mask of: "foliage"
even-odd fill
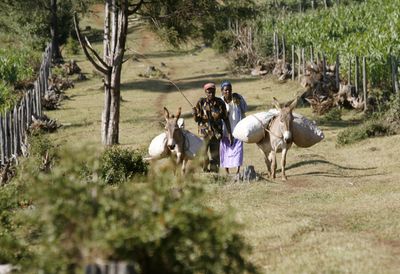
[[[141,183],[132,184],[127,182],[116,187],[100,183],[101,165],[97,159],[87,159],[91,153],[80,151],[64,151],[59,164],[51,173],[30,174],[28,169],[18,180],[21,185],[30,185],[28,193],[33,202],[33,206],[15,215],[15,221],[24,227],[19,230],[27,248],[33,253],[31,260],[23,261],[22,266],[23,273],[37,273],[40,269],[45,273],[78,273],[86,263],[99,259],[110,260],[123,260],[133,264],[138,273],[256,273],[255,267],[245,259],[250,249],[237,232],[237,225],[230,215],[218,213],[204,204],[202,184],[177,182],[176,177],[160,176],[155,175],[142,179]],[[82,161],[92,173],[91,180],[82,180]]]
[[[28,140],[29,146],[29,150],[31,161],[36,163],[35,166],[37,168],[36,172],[46,170],[54,165],[58,157],[58,149],[45,133],[38,132],[38,133],[29,136]]]
[[[340,109],[338,108],[333,108],[323,116],[322,120],[325,121],[340,121],[341,119],[341,114],[342,114]]]
[[[114,184],[126,181],[135,175],[143,175],[147,174],[148,168],[148,164],[143,161],[142,155],[138,152],[133,150],[120,148],[120,147],[115,146],[110,148],[106,149],[101,158],[101,178],[108,184]]]
[[[314,12],[297,14],[292,14],[274,22],[269,18],[264,25],[265,37],[272,37],[272,32],[277,31],[281,34],[285,35],[287,44],[306,48],[313,44],[316,51],[323,52],[327,55],[329,62],[333,62],[337,54],[341,55],[342,70],[344,74],[349,67],[349,59],[353,58],[352,62],[354,67],[354,55],[363,56],[367,56],[368,70],[367,72],[369,81],[373,86],[390,86],[388,59],[390,55],[398,56],[400,53],[400,39],[398,35],[400,23],[398,13],[399,0],[373,0],[366,1],[361,4],[353,4],[348,6],[340,5],[330,9],[318,10]]]
[[[202,39],[208,45],[212,44],[216,32],[229,29],[229,22],[240,19],[243,20],[256,17],[257,11],[253,0],[226,0],[222,4],[217,1],[209,0],[194,1],[186,0],[173,1],[167,0],[160,0],[146,3],[140,13],[149,19],[150,26],[166,41],[175,46],[179,46],[179,43],[186,42],[189,38]]]
[[[28,202],[22,199],[21,198],[21,188],[14,184],[15,183],[11,183],[4,186],[0,187],[0,257],[0,264],[7,263],[11,263],[15,265],[20,262],[21,259],[28,256],[28,252],[23,248],[23,244],[19,238],[17,234],[18,227],[12,219],[14,212],[19,209],[25,208]]]
[[[65,47],[66,50],[69,54],[74,55],[78,54],[80,51],[80,46],[78,41],[71,36],[70,35],[67,39]]]
[[[212,46],[217,52],[221,53],[225,53],[227,52],[233,47],[234,43],[234,36],[232,32],[227,30],[225,31],[223,31],[217,32],[214,38]]]
[[[362,140],[372,137],[383,136],[389,135],[393,133],[390,128],[386,123],[383,123],[381,119],[371,119],[366,121],[362,124],[354,127],[348,128],[338,134],[337,139],[337,145],[345,145],[355,143]]]
[[[21,41],[25,44],[28,44],[35,49],[42,50],[50,40],[51,36],[50,30],[51,14],[50,0],[39,0],[35,1],[27,0],[4,0],[0,5],[0,30],[1,30],[7,33],[15,34],[15,38]],[[60,44],[65,43],[72,30],[72,17],[74,12],[86,12],[90,4],[94,2],[93,0],[57,0],[57,13],[58,25],[57,23],[58,35],[57,39]]]
[[[12,92],[12,88],[8,85],[7,86],[4,82],[0,82],[0,111],[3,112],[8,110],[12,108],[17,100],[18,100],[19,96],[17,96],[17,94]]]
[[[0,49],[0,81],[3,81],[9,84],[14,84],[19,81],[30,79],[34,76],[34,72],[38,65],[40,59],[38,55],[31,51],[24,50],[16,51],[11,49],[7,50],[5,49]]]

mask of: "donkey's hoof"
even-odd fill
[[[287,177],[286,176],[282,176],[282,181],[287,181]]]

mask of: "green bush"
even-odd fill
[[[66,50],[69,54],[76,55],[80,52],[80,47],[79,42],[75,39],[72,37],[70,35],[67,39],[65,47],[66,47]]]
[[[45,133],[37,133],[34,135],[30,135],[28,140],[29,146],[29,151],[31,158],[31,160],[35,162],[36,171],[49,171],[54,165],[58,157],[57,155],[58,151],[57,147],[53,144]]]
[[[231,49],[233,48],[234,44],[234,40],[235,38],[232,32],[233,31],[222,31],[218,32],[215,34],[213,42],[212,47],[220,53],[226,53]]]
[[[340,121],[341,119],[341,110],[337,108],[333,108],[323,116],[322,120],[325,121]]]
[[[22,243],[16,234],[17,227],[12,218],[14,212],[19,209],[26,206],[26,202],[21,200],[20,190],[18,188],[14,183],[10,183],[0,188],[0,256],[0,264],[10,263],[17,264],[22,257],[27,256],[27,254],[23,247]]]
[[[148,165],[143,160],[142,156],[139,152],[114,146],[115,147],[108,148],[104,153],[101,158],[101,176],[104,181],[108,184],[114,184],[122,182],[127,180],[135,175],[143,175],[147,174],[148,169]]]
[[[113,186],[99,183],[101,164],[97,159],[88,160],[87,156],[93,153],[82,151],[71,151],[63,153],[59,165],[53,169],[52,173],[31,175],[28,170],[20,179],[22,184],[30,184],[29,193],[34,205],[28,210],[22,211],[14,217],[24,226],[21,238],[33,255],[30,260],[25,260],[21,265],[23,273],[81,273],[84,265],[97,259],[124,261],[133,264],[137,273],[257,273],[255,267],[247,261],[249,247],[237,231],[238,225],[230,214],[218,213],[204,203],[204,191],[199,183],[177,182],[174,176],[164,176],[142,177],[138,184],[126,183]],[[81,180],[82,161],[86,163],[87,169],[92,171],[92,181]]]
[[[13,90],[11,86],[0,80],[0,111],[3,112],[4,112],[12,108],[18,100],[19,98],[19,96],[17,92],[13,92]]]
[[[390,135],[392,132],[389,126],[381,120],[372,119],[368,120],[361,125],[354,127],[349,128],[339,133],[337,137],[337,141],[336,141],[338,145],[345,145],[355,143],[362,140],[372,137],[382,136],[386,135]]]

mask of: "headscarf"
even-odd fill
[[[204,90],[210,89],[211,88],[215,89],[215,84],[211,82],[210,82],[208,83],[207,83],[203,86]]]
[[[221,84],[221,90],[226,86],[231,86],[232,88],[232,84],[228,81],[223,81]]]

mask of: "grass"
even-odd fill
[[[359,118],[359,114],[351,112],[342,113],[342,120],[337,122],[332,121],[320,124],[326,137],[321,143],[307,149],[295,147],[289,150],[287,161],[287,174],[289,181],[284,183],[279,179],[273,181],[265,179],[255,183],[232,183],[225,179],[212,180],[206,185],[208,192],[206,203],[221,211],[232,209],[236,212],[236,218],[244,225],[243,234],[253,247],[253,254],[250,259],[256,263],[264,273],[396,273],[400,267],[398,257],[400,253],[400,194],[398,161],[400,136],[380,137],[364,140],[358,143],[342,147],[336,147],[336,135]],[[281,83],[271,77],[263,79],[244,76],[238,77],[229,74],[227,60],[207,48],[184,54],[165,49],[151,33],[139,28],[129,34],[128,54],[137,54],[138,60],[132,59],[125,63],[122,78],[123,83],[120,131],[120,145],[141,149],[146,149],[152,138],[162,131],[162,107],[167,106],[172,112],[181,106],[184,114],[188,117],[191,107],[177,90],[165,80],[141,78],[137,75],[146,71],[147,66],[152,65],[161,70],[178,85],[187,98],[194,104],[203,93],[201,86],[208,81],[219,83],[224,79],[231,79],[235,91],[243,95],[251,107],[252,113],[270,108],[273,95],[281,101],[292,99],[296,91],[301,89],[297,82]],[[84,72],[89,74],[90,80],[77,83],[75,88],[67,92],[71,99],[63,102],[60,110],[46,113],[66,126],[50,136],[56,143],[75,145],[94,145],[100,149],[100,123],[103,100],[101,79],[92,75],[92,68],[82,55],[68,57],[76,59]],[[266,168],[260,153],[254,144],[244,144],[245,156],[244,165],[254,165],[257,172],[265,172]],[[295,111],[312,119],[316,119],[309,108],[299,108]],[[186,126],[192,132],[197,132],[195,122],[187,117]],[[166,67],[161,67],[161,62],[165,63]]]

